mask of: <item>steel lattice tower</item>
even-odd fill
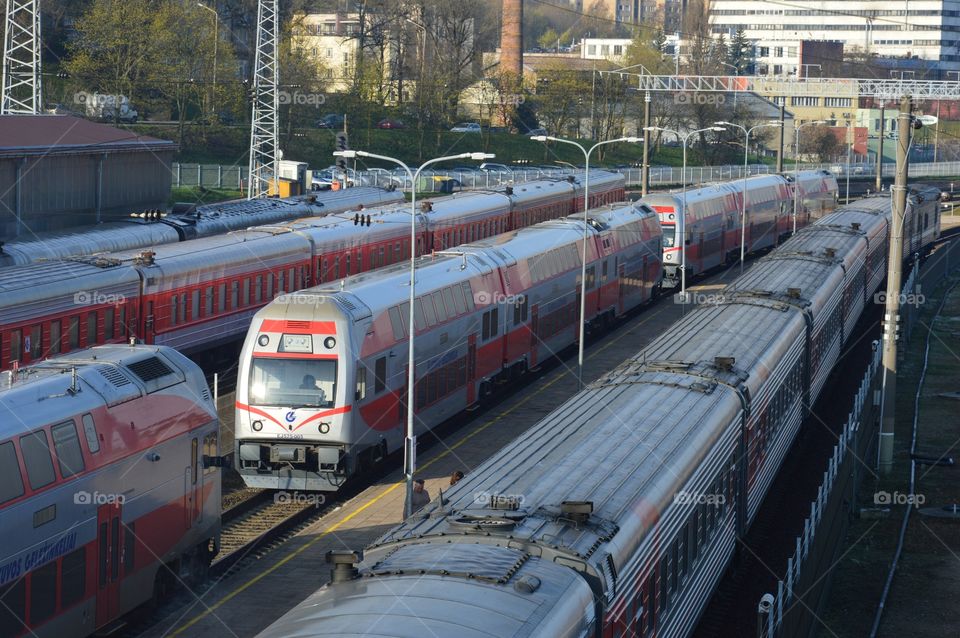
[[[40,13],[39,0],[6,0],[2,81],[2,96],[0,96],[0,114],[37,114],[41,112],[42,106],[41,98]]]
[[[256,39],[256,47],[252,88],[253,94],[252,121],[249,156],[248,198],[267,196],[271,182],[277,174],[278,146],[278,25],[277,0],[259,0]]]

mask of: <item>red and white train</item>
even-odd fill
[[[345,214],[303,219],[279,225],[258,227],[191,241],[161,245],[149,250],[103,254],[0,269],[0,368],[7,369],[94,344],[125,342],[132,336],[148,344],[170,345],[189,353],[244,336],[253,313],[282,292],[296,290],[406,260],[410,254],[410,211],[406,205],[394,205]],[[417,222],[416,253],[421,254],[498,234],[543,220],[570,214],[582,208],[583,186],[576,179],[529,182],[493,192],[462,193],[425,202]],[[619,173],[592,172],[590,201],[595,205],[624,199],[624,179]]]
[[[236,466],[247,485],[267,488],[334,491],[361,467],[399,448],[404,436],[409,303],[408,266],[403,264],[279,297],[255,315],[242,350],[237,386]],[[577,340],[583,225],[582,215],[574,215],[494,237],[420,259],[417,269],[415,411],[420,430],[434,426],[471,405],[493,390],[494,383],[516,377]],[[589,211],[586,316],[590,322],[612,319],[652,299],[662,279],[661,230],[655,213],[642,203],[622,203]]]
[[[833,211],[836,206],[838,187],[835,177],[826,170],[798,172],[794,185],[794,176],[765,175],[689,189],[686,193],[687,214],[684,220],[679,219],[684,203],[683,191],[650,194],[643,199],[659,213],[664,233],[664,259],[667,278],[671,281],[677,279],[677,271],[683,259],[677,234],[684,231],[686,248],[685,260],[687,276],[691,277],[722,264],[735,262],[740,256],[742,237],[746,253],[772,248],[794,231],[794,195],[799,191],[799,200],[796,205],[796,228],[801,228]],[[744,197],[746,200],[746,223],[742,225]]]
[[[5,415],[0,424],[0,527],[5,533],[0,549],[0,637],[79,638],[101,630],[107,633],[118,618],[179,579],[203,575],[220,542],[220,474],[217,463],[219,420],[201,369],[170,348],[110,344],[76,352],[18,371],[0,373],[0,407]]]

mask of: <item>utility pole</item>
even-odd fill
[[[895,182],[892,188],[892,217],[888,257],[888,268],[882,352],[881,425],[879,448],[879,468],[882,474],[887,474],[891,471],[893,462],[897,364],[897,341],[899,326],[900,289],[902,273],[903,251],[903,229],[906,210],[909,142],[912,128],[911,115],[911,98],[905,95],[901,99],[898,117],[898,133]]]
[[[779,118],[780,123],[779,134],[779,139],[777,155],[776,169],[778,173],[782,173],[784,169],[783,167],[784,157],[784,149],[785,129],[784,125],[785,115],[785,102],[786,98],[784,96],[784,104],[781,104]]]
[[[7,0],[4,19],[4,44],[2,64],[2,93],[0,93],[0,114],[41,114],[43,106],[42,102],[40,0]]]
[[[641,175],[641,196],[646,196],[648,192],[649,180],[649,144],[650,134],[644,135]],[[650,127],[651,103],[651,96],[649,92],[645,93],[644,111],[644,132]]]
[[[878,193],[882,190],[883,153],[883,147],[885,132],[885,101],[881,102],[880,111],[880,118],[879,135],[877,156],[876,177],[875,188]]]
[[[266,197],[273,183],[279,193],[278,174],[278,108],[279,102],[278,83],[279,77],[278,56],[278,0],[258,0],[258,14],[256,32],[256,47],[252,89],[253,106],[249,156],[248,187],[248,199]]]

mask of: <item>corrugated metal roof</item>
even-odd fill
[[[102,150],[106,151],[157,150],[176,150],[177,146],[174,142],[142,135],[129,131],[71,116],[53,115],[2,115],[0,119],[0,156],[18,155],[39,153],[86,152]]]

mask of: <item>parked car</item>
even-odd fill
[[[543,128],[534,128],[527,131],[524,135],[529,136],[544,136],[548,135],[547,129]]]
[[[330,190],[335,180],[342,185],[344,182],[344,169],[335,169],[337,170],[327,169],[312,172],[311,184],[312,190]],[[356,186],[356,177],[351,169],[346,169],[346,186],[351,187]]]
[[[484,162],[479,166],[479,170],[483,171],[494,172],[501,172],[512,173],[512,169],[506,165],[497,163]]]
[[[341,128],[344,123],[344,119],[342,115],[334,113],[331,113],[324,116],[315,122],[315,126],[318,128],[333,129]]]
[[[457,125],[450,129],[451,132],[460,133],[481,133],[481,126],[476,123],[458,123]]]
[[[62,104],[57,103],[50,105],[44,109],[45,113],[56,115],[65,115],[77,117],[82,117],[82,114],[69,108]]]
[[[384,118],[377,123],[376,127],[379,129],[405,129],[406,125],[401,121],[396,119],[388,118]]]

